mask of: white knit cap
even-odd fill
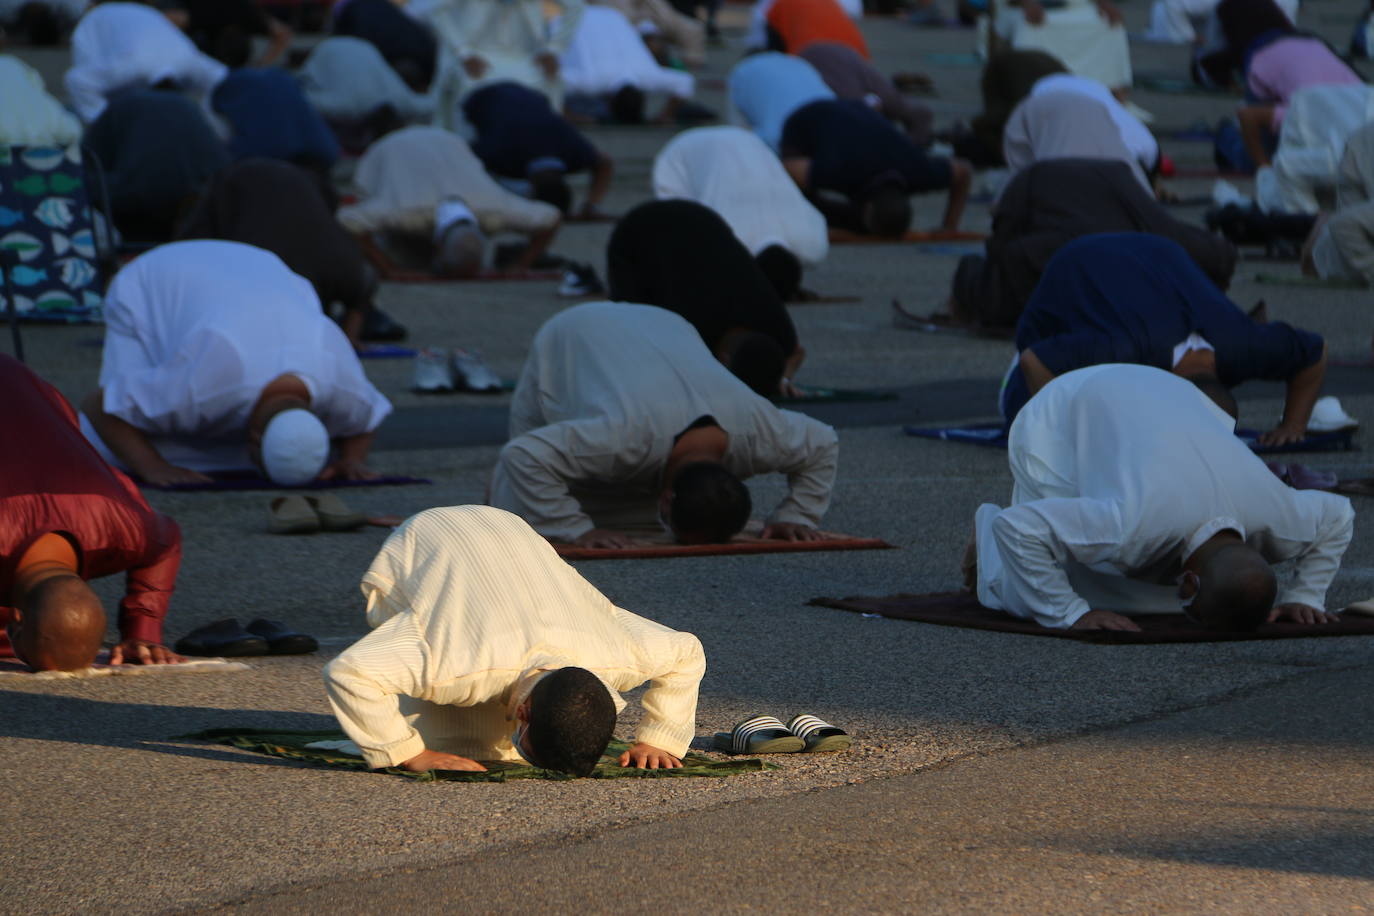
[[[329,437],[321,421],[307,409],[295,408],[277,413],[269,422],[264,432],[261,445],[263,467],[271,481],[284,486],[299,486],[314,480],[324,467],[328,458],[330,446]]]

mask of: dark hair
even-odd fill
[[[1218,5],[1215,12],[1228,51],[1240,58],[1247,54],[1256,40],[1267,33],[1276,31],[1286,33],[1296,32],[1293,24],[1273,0],[1223,0]]]
[[[1216,374],[1200,374],[1187,376],[1187,380],[1191,382],[1203,393],[1234,419],[1239,419],[1238,404],[1231,390],[1223,384]]]
[[[672,483],[672,501],[669,523],[681,543],[725,543],[742,529],[749,519],[752,507],[749,491],[735,475],[719,463],[702,461],[689,464],[679,470]]]
[[[535,765],[580,777],[589,775],[595,768],[613,735],[616,719],[616,709],[607,687],[590,671],[577,667],[564,667],[551,672],[537,682],[530,694],[528,740]]]
[[[51,46],[59,43],[62,36],[62,25],[56,13],[46,4],[37,2],[29,2],[21,7],[16,18],[14,27],[16,32],[26,32],[30,44],[40,46]]]
[[[252,56],[252,38],[246,30],[238,26],[229,26],[219,31],[213,38],[208,47],[202,48],[208,55],[234,70],[247,66]]]
[[[533,199],[554,205],[562,214],[567,214],[572,205],[572,190],[568,185],[563,172],[553,169],[545,169],[530,175]]]
[[[762,397],[771,398],[778,395],[786,361],[786,357],[777,341],[771,336],[758,332],[747,332],[731,340],[724,364],[737,378]]]
[[[629,85],[622,87],[613,94],[609,101],[609,108],[612,119],[615,123],[628,124],[639,124],[644,122],[645,95],[639,88]]]
[[[803,270],[800,260],[790,251],[781,245],[773,243],[755,255],[755,261],[768,279],[782,301],[787,302],[794,300],[799,292]]]
[[[909,198],[904,188],[896,185],[883,185],[866,196],[861,203],[861,211],[864,227],[869,234],[882,237],[898,237],[904,234],[910,226],[912,214]]]
[[[1218,548],[1206,561],[1199,573],[1201,584],[1192,609],[1195,616],[1208,629],[1239,631],[1252,631],[1264,623],[1273,607],[1277,592],[1277,579],[1271,567],[1257,551],[1242,543],[1232,543]]]

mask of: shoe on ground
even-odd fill
[[[397,342],[405,340],[408,335],[407,329],[380,310],[373,306],[365,315],[362,329],[360,335],[362,340],[366,342]]]
[[[317,518],[319,527],[325,531],[338,532],[356,530],[367,523],[367,515],[350,509],[336,494],[325,492],[303,497]]]
[[[562,297],[570,297],[597,296],[605,294],[605,287],[594,269],[591,265],[574,263],[567,267],[557,294]]]
[[[453,391],[455,387],[455,378],[448,351],[442,348],[424,348],[417,353],[414,363],[412,381],[412,389],[421,392],[436,392]]]
[[[499,392],[502,388],[501,378],[483,361],[480,352],[461,349],[455,349],[452,353],[452,374],[458,384],[465,390],[481,393]]]
[[[269,503],[269,530],[276,534],[303,534],[314,533],[320,529],[321,522],[315,511],[303,496],[294,494],[275,498]]]
[[[1321,397],[1315,404],[1307,428],[1310,433],[1327,433],[1356,428],[1359,424],[1358,420],[1346,413],[1337,398],[1333,396]]]
[[[318,642],[314,637],[293,631],[286,624],[259,618],[250,622],[245,629],[249,633],[266,641],[271,655],[308,654],[318,650]]]
[[[235,618],[226,618],[195,629],[176,642],[174,648],[178,654],[205,657],[239,657],[268,655],[270,650],[268,641],[244,630]]]

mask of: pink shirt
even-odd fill
[[[1363,81],[1319,39],[1295,36],[1277,40],[1255,53],[1251,59],[1247,80],[1249,93],[1259,100],[1275,102],[1271,127],[1278,131],[1292,95],[1300,89],[1321,85],[1344,85],[1359,84]]]

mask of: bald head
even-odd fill
[[[1221,546],[1212,553],[1198,571],[1200,587],[1192,609],[1198,620],[1211,629],[1246,631],[1255,629],[1265,621],[1274,604],[1277,593],[1276,577],[1269,563],[1256,551],[1243,543],[1232,543]]]
[[[45,579],[30,588],[25,595],[19,618],[10,628],[14,649],[33,670],[74,670],[90,666],[96,658],[106,629],[106,617],[100,601],[88,584],[78,577],[70,575],[56,575]]]

